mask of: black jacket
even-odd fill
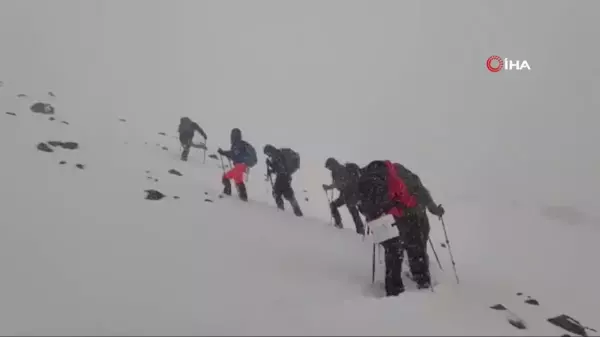
[[[193,138],[194,134],[195,131],[199,132],[205,140],[206,138],[207,140],[207,136],[203,129],[195,122],[194,122],[188,118],[182,118],[179,125],[178,130],[180,134],[180,138]]]
[[[278,149],[274,150],[266,161],[267,169],[267,175],[274,174],[289,174],[287,166],[285,157],[281,151]]]

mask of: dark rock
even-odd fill
[[[54,152],[54,150],[50,148],[47,144],[42,142],[37,145],[37,149],[44,152]]]
[[[218,159],[217,155],[213,154],[210,154],[208,157],[212,159],[218,160]]]
[[[179,176],[182,176],[182,174],[178,171],[174,169],[172,169],[168,171],[168,173]]]
[[[49,91],[51,92],[48,92],[48,95],[52,97],[56,97],[53,92]]]
[[[166,136],[166,133],[162,132],[157,133],[162,136]]]
[[[569,332],[582,336],[587,336],[587,329],[594,332],[598,332],[596,330],[589,327],[583,326],[580,322],[573,318],[567,315],[564,314],[548,319],[548,322]]]
[[[520,296],[524,295],[523,294],[522,292],[519,292],[515,295]]]
[[[150,170],[146,170],[145,173],[149,174],[152,172]]]
[[[220,199],[224,198],[224,196],[225,195],[221,194],[218,196]]]
[[[440,243],[441,247],[446,248],[446,244],[444,243]]]
[[[160,180],[156,178],[155,177],[154,181],[157,182]]]
[[[525,303],[532,305],[539,306],[539,302],[535,299],[531,298],[529,298],[525,300]]]
[[[62,146],[63,143],[60,141],[48,141],[48,144],[54,147],[61,146]]]
[[[160,200],[166,196],[162,193],[156,190],[154,190],[150,189],[152,190],[145,190],[145,191],[147,194],[145,199],[148,200]]]
[[[119,121],[124,122],[126,122],[126,119],[121,119],[123,118],[119,119]]]
[[[213,202],[213,200],[207,198],[203,200],[206,202],[214,203]]]
[[[19,94],[18,93],[17,98],[24,98],[29,97],[25,94]]]
[[[71,125],[66,121],[62,121],[61,123],[67,125]]]
[[[500,304],[497,304],[492,306],[489,308],[496,310],[507,310],[507,309],[504,305]]]
[[[56,119],[54,117],[50,117],[49,120],[49,121],[53,121]]]
[[[30,110],[35,113],[48,114],[54,114],[55,111],[53,106],[51,104],[40,102],[38,102],[31,105]]]
[[[75,166],[80,169],[82,170],[86,167],[82,164],[76,164]]]
[[[74,142],[64,142],[60,145],[65,149],[74,150],[79,148],[78,143]]]
[[[67,162],[63,160],[64,161],[60,161],[59,164],[62,165],[66,164]]]
[[[166,151],[168,151],[168,148],[165,146],[163,146],[162,149]]]
[[[509,318],[508,320],[510,324],[518,329],[523,330],[527,329],[527,328],[524,321],[520,319],[515,319]]]
[[[181,198],[178,196],[173,196],[173,198],[178,200],[179,199]]]
[[[307,197],[305,197],[305,201],[307,201],[308,203],[309,199],[308,197]]]
[[[208,195],[208,192],[204,192],[205,195]]]
[[[7,116],[8,115],[16,116],[16,113],[10,112],[6,112]]]

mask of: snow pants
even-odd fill
[[[386,241],[382,243],[385,253],[385,287],[387,296],[397,296],[405,290],[402,278],[402,266],[404,258],[404,252],[406,252],[408,258],[408,262],[413,279],[417,284],[419,288],[425,288],[429,287],[431,282],[427,249],[430,228],[426,214],[407,215],[397,220],[396,225],[398,227],[400,235],[397,237]]]
[[[227,195],[231,195],[231,185],[230,180],[234,180],[240,199],[246,201],[248,200],[247,192],[246,187],[244,183],[244,175],[247,169],[247,165],[243,163],[239,163],[234,165],[232,169],[224,173],[222,180],[224,187],[223,193]]]
[[[193,133],[180,133],[179,138],[181,145],[183,149],[181,156],[181,160],[187,161],[189,153],[193,138]]]
[[[303,215],[299,205],[295,197],[294,191],[291,185],[292,178],[290,174],[280,173],[276,175],[275,181],[273,187],[273,196],[278,208],[282,210],[284,209],[284,204],[283,197],[291,204],[295,215],[299,216]]]

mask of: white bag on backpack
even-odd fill
[[[367,227],[368,226],[372,234],[374,243],[378,244],[385,241],[398,236],[399,234],[398,229],[392,225],[396,222],[393,216],[388,214],[380,217],[367,223]]]

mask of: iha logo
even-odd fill
[[[487,59],[486,63],[487,69],[491,72],[496,73],[502,70],[516,70],[520,71],[524,69],[531,70],[529,63],[525,60],[522,61],[518,60],[510,60],[507,58],[503,59],[495,54]]]

